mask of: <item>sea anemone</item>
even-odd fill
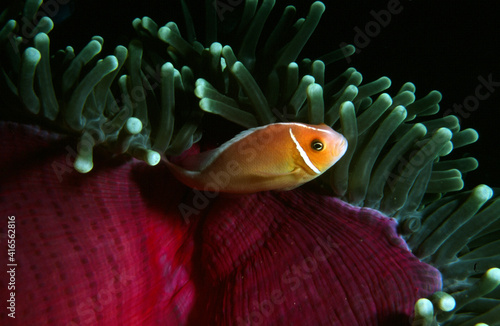
[[[334,63],[355,53],[351,44],[312,60],[298,58],[326,8],[322,2],[313,2],[306,18],[295,19],[296,8],[288,5],[269,34],[262,33],[275,1],[247,1],[221,23],[218,2],[207,1],[204,44],[199,42],[187,0],[180,2],[187,29],[182,32],[174,21],[161,26],[148,16],[134,20],[135,37],[125,46],[119,44],[109,56],[100,56],[105,40],[96,35],[78,52],[69,46],[60,51],[51,51],[49,34],[55,24],[43,13],[41,1],[26,1],[23,8],[18,1],[0,16],[1,75],[4,121],[1,125],[3,161],[2,205],[5,216],[15,216],[17,276],[18,317],[29,323],[64,324],[273,324],[307,324],[432,325],[500,324],[500,269],[499,237],[500,205],[497,193],[484,184],[463,192],[462,175],[477,168],[477,161],[471,157],[445,160],[452,150],[475,142],[479,135],[472,129],[461,130],[458,118],[452,115],[431,119],[439,110],[441,94],[435,90],[417,100],[413,83],[406,83],[389,95],[390,79],[385,76],[364,84],[361,73],[350,67],[333,79],[326,76]],[[335,166],[307,187],[287,192],[266,192],[237,197],[188,189],[176,181],[161,163],[161,156],[185,156],[217,145],[238,131],[280,121],[326,123],[343,134],[350,144],[347,152]],[[2,309],[1,320],[9,321],[11,311]],[[1,280],[2,289],[9,286],[6,274]],[[5,222],[0,228],[7,235]]]

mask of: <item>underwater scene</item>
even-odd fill
[[[390,0],[375,3],[366,1],[186,0],[159,1],[8,0],[0,8],[0,162],[1,325],[278,325],[487,326],[500,325],[500,215],[497,120],[500,101],[500,21],[489,3]]]

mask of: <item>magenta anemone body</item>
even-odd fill
[[[149,167],[140,161],[103,160],[86,176],[71,170],[72,156],[68,141],[34,127],[2,122],[0,134],[3,152],[1,202],[3,216],[16,215],[17,320],[26,325],[387,325],[409,325],[415,301],[441,289],[441,277],[439,271],[414,257],[397,233],[395,221],[371,209],[354,207],[338,199],[319,195],[303,189],[286,192],[265,192],[242,196],[206,194],[189,189],[176,181],[165,166]],[[4,272],[1,279],[1,288],[6,288],[9,279]],[[1,309],[2,325],[7,321],[6,310]],[[0,227],[3,235],[6,227],[4,222]],[[1,300],[8,300],[3,290]]]

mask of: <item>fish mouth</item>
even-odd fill
[[[346,152],[348,147],[348,142],[346,138],[344,137],[342,137],[342,139],[336,149],[337,149],[337,154],[339,160]]]

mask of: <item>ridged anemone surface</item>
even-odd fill
[[[477,141],[477,133],[471,129],[461,130],[457,117],[432,118],[438,111],[441,94],[435,90],[417,100],[413,83],[405,83],[396,93],[384,93],[392,83],[386,76],[367,84],[353,67],[330,80],[325,73],[331,64],[354,53],[353,45],[315,59],[297,59],[326,8],[320,1],[312,4],[306,18],[295,18],[296,8],[288,6],[270,34],[262,33],[275,1],[245,1],[236,19],[218,22],[218,9],[207,1],[204,45],[198,41],[187,1],[180,1],[187,28],[183,31],[172,21],[160,26],[148,16],[132,21],[136,33],[128,44],[118,46],[107,56],[101,55],[105,39],[97,35],[78,52],[70,47],[57,51],[51,50],[49,34],[54,25],[50,17],[37,15],[41,1],[16,2],[2,13],[0,79],[6,119],[0,126],[3,153],[1,198],[4,215],[16,215],[17,316],[24,324],[96,324],[279,325],[302,324],[329,325],[473,325],[477,323],[500,324],[499,264],[500,201],[492,189],[482,184],[468,192],[449,193],[463,189],[462,174],[478,167],[473,157],[445,160],[450,151]],[[243,197],[194,191],[178,183],[160,162],[161,155],[184,156],[219,144],[228,133],[284,120],[329,125],[346,136],[350,145],[345,156],[313,185],[288,192],[263,192]],[[11,322],[8,309],[0,311],[1,322]],[[10,282],[5,274],[0,278],[2,289]],[[230,34],[235,43],[218,43]],[[24,31],[34,21],[30,34]],[[6,223],[0,227],[5,235]]]

